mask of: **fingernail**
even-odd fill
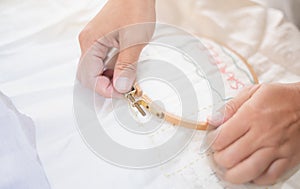
[[[116,81],[115,83],[115,87],[118,92],[123,93],[128,92],[131,88],[131,83],[129,79],[125,77],[119,77]]]

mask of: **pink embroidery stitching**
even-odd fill
[[[228,81],[229,85],[231,88],[232,89],[237,90],[241,88],[245,87],[245,84],[242,82],[237,78],[236,77],[235,73],[232,72],[227,70],[227,66],[225,62],[222,61],[219,54],[214,47],[208,44],[205,44],[206,47],[209,51],[211,62],[212,63],[218,66],[219,69],[222,74],[226,76],[226,81]]]

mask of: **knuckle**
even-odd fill
[[[86,40],[89,32],[88,29],[85,28],[79,33],[78,38],[79,42],[82,43]]]
[[[81,50],[86,50],[89,46],[89,44],[92,44],[94,42],[91,36],[92,36],[91,29],[90,30],[88,26],[87,26],[79,33],[78,38],[78,39],[80,46]]]
[[[218,165],[227,169],[232,167],[233,163],[232,159],[229,156],[224,153],[220,152],[216,152],[214,155],[214,159],[215,161]]]
[[[228,102],[225,107],[225,112],[230,113],[228,114],[232,114],[237,111],[236,110],[237,107],[234,101],[232,100]]]
[[[136,64],[128,61],[118,61],[116,65],[115,64],[115,69],[120,70],[136,71]]]
[[[217,138],[213,143],[212,146],[212,150],[215,151],[220,151],[222,149],[222,145],[221,141]]]

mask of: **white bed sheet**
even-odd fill
[[[197,188],[193,183],[193,174],[175,177],[169,179],[163,175],[159,169],[152,169],[144,171],[128,170],[110,165],[96,157],[86,146],[77,132],[73,115],[72,98],[73,86],[77,64],[80,53],[77,36],[80,31],[86,23],[103,5],[106,1],[70,1],[30,0],[21,2],[16,0],[5,0],[0,2],[0,40],[0,90],[10,97],[20,111],[33,118],[36,125],[37,148],[51,186],[55,189],[72,188],[76,189],[89,188]],[[269,10],[252,2],[232,0],[222,2],[214,0],[206,1],[180,1],[160,0],[157,7],[159,20],[188,28],[189,30],[202,36],[207,36],[227,45],[241,54],[253,65],[261,82],[291,82],[300,81],[300,33],[292,24],[285,22],[281,12],[274,10]],[[300,175],[295,175],[283,188],[299,188]]]

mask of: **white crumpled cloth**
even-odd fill
[[[85,145],[76,129],[72,106],[72,93],[75,76],[76,68],[80,53],[77,37],[81,29],[103,5],[106,1],[36,0],[21,1],[13,0],[0,1],[0,90],[9,96],[19,110],[32,118],[36,126],[36,135],[37,147],[40,159],[52,188],[57,189],[71,188],[75,189],[90,188],[200,188],[200,185],[195,185],[193,172],[169,178],[161,174],[161,170],[157,169],[141,170],[128,170],[113,166],[96,157]],[[250,1],[229,0],[225,1],[209,0],[189,0],[185,1],[177,0],[158,0],[157,4],[158,20],[180,26],[198,35],[208,37],[226,45],[241,54],[254,68],[261,82],[293,82],[300,81],[300,33],[294,25],[285,21],[282,12],[266,8]],[[296,175],[283,185],[283,188],[300,188],[299,175]]]
[[[22,188],[23,189],[39,189],[37,188],[49,189],[50,187],[44,171],[42,166],[40,163],[36,148],[35,141],[35,128],[33,123],[31,119],[19,113],[9,99],[0,92],[0,147],[0,168],[1,166],[0,175],[0,188],[3,189]]]

